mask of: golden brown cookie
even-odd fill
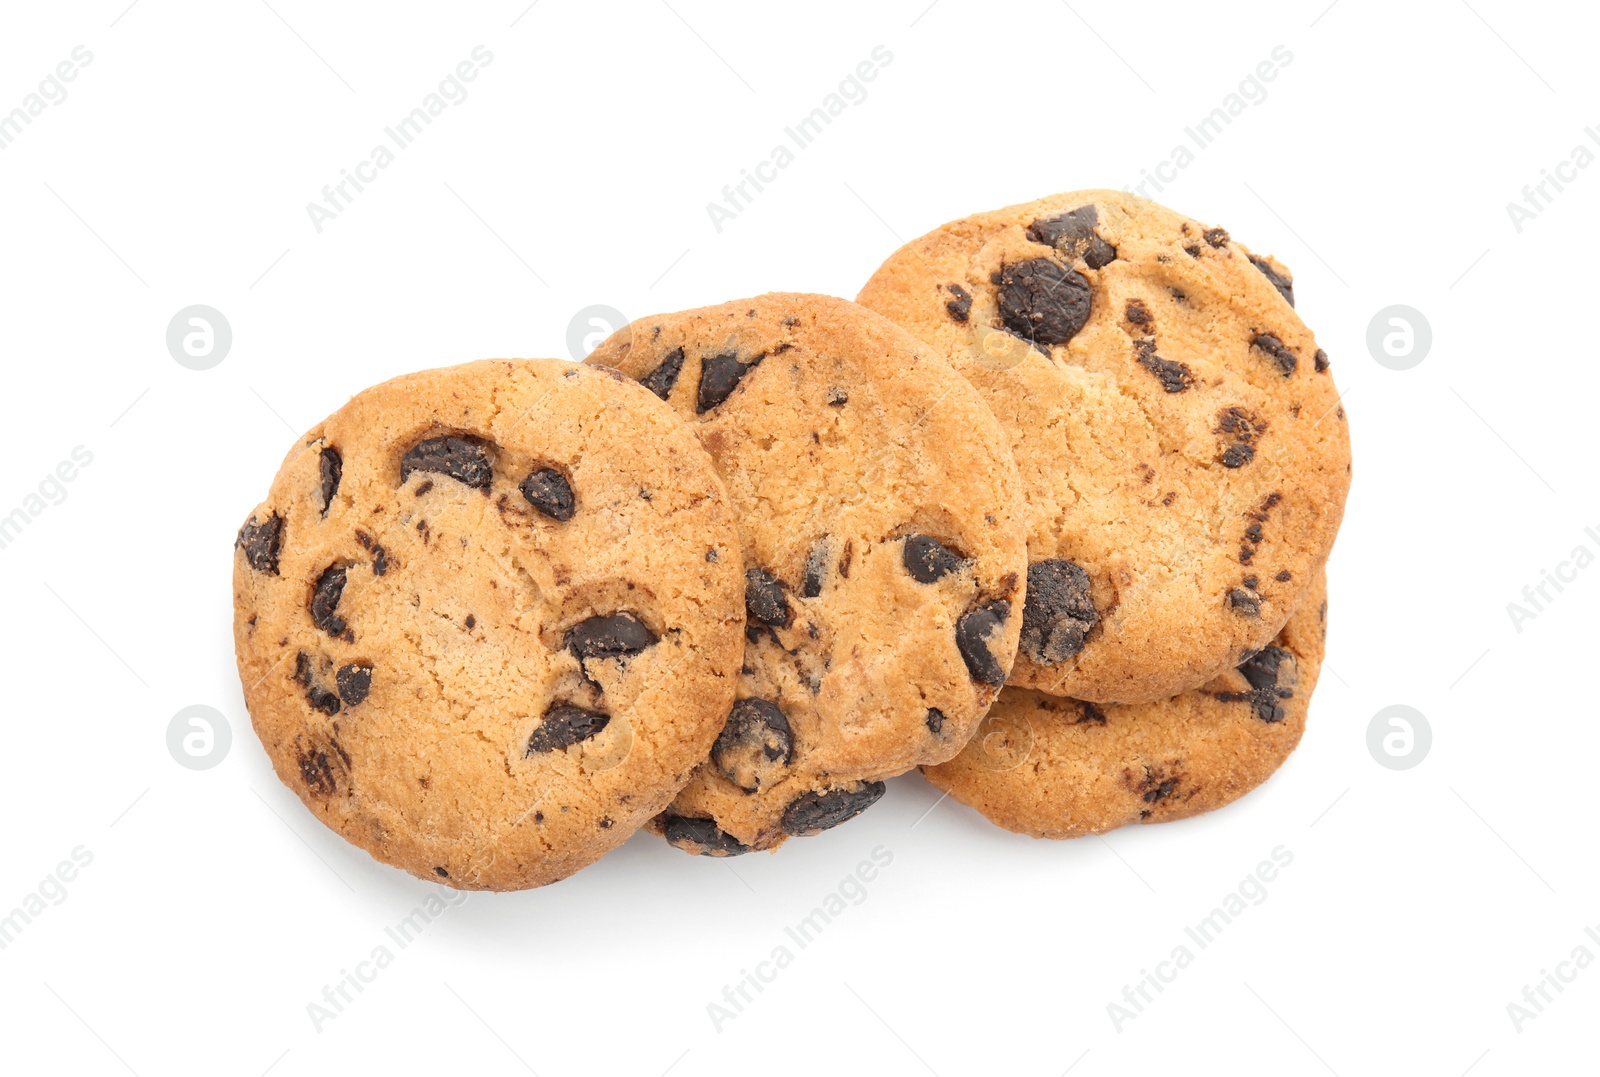
[[[1007,677],[1017,644],[1026,556],[1020,485],[1000,428],[970,384],[892,323],[847,301],[816,295],[774,294],[708,308],[639,320],[604,342],[588,359],[638,378],[690,422],[725,481],[736,513],[746,566],[747,647],[736,702],[706,762],[654,828],[685,850],[725,854],[776,846],[791,836],[815,833],[853,817],[883,794],[882,779],[957,753]]]
[[[1203,686],[1162,702],[1130,705],[1100,705],[1007,687],[972,740],[954,761],[923,769],[928,781],[1008,830],[1039,837],[1067,838],[1100,833],[1131,823],[1154,823],[1186,818],[1229,804],[1269,779],[1299,743],[1323,657],[1326,627],[1325,579],[1319,568],[1306,602],[1271,643],[1249,659]]]
[[[726,493],[703,449],[670,409],[626,378],[556,360],[486,361],[405,376],[364,391],[299,440],[238,536],[234,573],[236,651],[252,722],[279,776],[325,824],[382,861],[456,888],[505,890],[541,885],[567,876],[616,846],[670,802],[723,727],[743,649],[743,565]]]
[[[941,350],[980,391],[1006,430],[1027,491],[1030,562],[1021,652],[1009,683],[1100,703],[1163,700],[1200,684],[1269,642],[1307,595],[1340,522],[1351,473],[1347,427],[1325,354],[1292,308],[1292,282],[1281,264],[1254,256],[1226,234],[1135,196],[1107,190],[1058,195],[948,224],[896,251],[864,287],[858,299]]]

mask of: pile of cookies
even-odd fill
[[[1324,648],[1326,564],[1351,477],[1347,427],[1325,354],[1294,312],[1290,272],[1212,229],[1130,194],[1089,190],[968,217],[904,246],[871,276],[856,301],[783,293],[636,321],[578,364],[549,360],[485,361],[401,377],[362,392],[297,442],[238,536],[234,578],[236,654],[253,724],[279,775],[324,823],[383,861],[457,888],[519,889],[565,878],[646,827],[688,852],[727,857],[844,824],[883,796],[887,778],[918,768],[932,784],[1012,831],[1061,838],[1194,815],[1232,801],[1268,778],[1298,743]]]

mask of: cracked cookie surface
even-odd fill
[[[1220,228],[1209,228],[1146,200],[1109,190],[1058,195],[953,222],[905,246],[881,266],[857,298],[938,349],[977,387],[1005,429],[1026,488],[1029,534],[1029,606],[1021,651],[1008,683],[1098,703],[1163,700],[1202,683],[1269,642],[1308,592],[1337,532],[1350,479],[1349,433],[1325,353],[1293,310],[1293,279],[1281,263],[1252,254]]]
[[[963,753],[944,765],[922,768],[927,781],[1009,830],[1038,837],[1067,838],[1104,832],[1128,824],[1172,821],[1214,810],[1243,796],[1267,780],[1299,744],[1323,657],[1326,627],[1326,582],[1319,568],[1306,601],[1269,645],[1239,665],[1204,685],[1165,701],[1132,705],[1098,704],[1007,687]]]
[[[262,503],[240,530],[234,560],[235,648],[252,723],[279,776],[325,824],[381,861],[455,888],[508,890],[562,879],[615,847],[668,804],[712,746],[730,707],[743,645],[744,576],[727,496],[704,450],[665,404],[612,372],[551,360],[494,360],[408,375],[364,391],[295,443]]]
[[[602,344],[586,362],[620,368],[674,406],[700,437],[728,486],[744,547],[747,641],[738,697],[703,767],[653,828],[689,852],[729,855],[837,826],[871,806],[884,792],[883,778],[955,755],[1006,679],[1022,628],[1021,601],[1027,567],[1019,483],[1002,431],[974,389],[937,356],[886,320],[847,301],[812,295],[774,294],[713,307],[639,320]]]

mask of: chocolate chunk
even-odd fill
[[[258,524],[253,514],[242,527],[236,539],[236,546],[242,550],[248,564],[257,571],[278,576],[284,520],[274,511],[265,522]]]
[[[323,503],[322,514],[326,515],[338,490],[342,474],[342,456],[336,448],[326,445],[320,450],[319,461],[320,484]]]
[[[341,701],[337,695],[318,685],[310,685],[307,689],[307,700],[313,708],[329,716],[337,714],[341,708]]]
[[[582,663],[589,659],[625,659],[636,655],[658,642],[658,637],[631,613],[622,613],[590,617],[570,627],[565,634],[563,645]]]
[[[830,557],[830,540],[828,536],[822,536],[814,543],[805,563],[801,594],[804,598],[814,598],[819,596],[825,581]]]
[[[660,364],[641,379],[641,384],[663,400],[668,398],[680,375],[685,358],[684,348],[680,346],[669,353]]]
[[[372,568],[375,575],[381,576],[386,574],[389,563],[386,550],[382,545],[377,544],[373,537],[365,531],[357,529],[354,535],[360,544],[373,555]]]
[[[436,866],[434,870],[437,875],[444,878],[450,878],[450,873],[444,867]]]
[[[592,738],[604,730],[609,723],[610,716],[600,712],[587,710],[566,702],[558,702],[551,705],[544,714],[542,724],[530,736],[524,757],[555,751]]]
[[[469,630],[475,628],[476,622],[475,615],[469,614],[464,619],[464,626]]]
[[[337,780],[335,774],[336,757],[321,748],[314,746],[300,750],[297,754],[297,762],[301,777],[308,790],[315,796],[324,797],[332,796],[337,790]],[[337,699],[334,703],[337,710]]]
[[[1282,570],[1276,574],[1275,579],[1279,582],[1290,582],[1292,579],[1292,573],[1288,570]]]
[[[1329,358],[1325,350],[1318,348],[1314,355],[1314,368],[1316,372],[1324,372],[1328,370],[1330,365]]]
[[[1036,662],[1043,664],[1059,663],[1078,654],[1083,648],[1087,635],[1100,620],[1093,602],[1091,582],[1086,570],[1067,559],[1051,559],[1031,564],[1028,570],[1021,642],[1022,650]]]
[[[1218,413],[1219,424],[1215,432],[1232,436],[1237,443],[1227,448],[1220,459],[1227,468],[1239,468],[1253,460],[1255,453],[1254,444],[1266,430],[1266,424],[1260,421],[1256,415],[1234,405]]]
[[[947,286],[954,298],[947,300],[945,306],[947,311],[955,321],[963,323],[968,322],[972,300],[971,294],[960,284],[952,283]]]
[[[1278,689],[1292,683],[1296,673],[1294,656],[1286,649],[1275,646],[1267,646],[1240,666],[1239,670],[1254,689]],[[1292,692],[1282,697],[1291,698]]]
[[[1030,240],[1054,248],[1071,259],[1082,257],[1090,269],[1102,268],[1116,258],[1116,249],[1095,233],[1094,229],[1099,222],[1096,206],[1088,205],[1053,218],[1037,220],[1028,228],[1027,235]]]
[[[1074,724],[1084,724],[1105,725],[1107,720],[1105,715],[1095,704],[1085,701],[1079,701],[1080,716]]]
[[[413,472],[438,473],[457,480],[470,488],[488,492],[493,474],[491,454],[487,443],[479,439],[466,436],[441,436],[420,441],[402,456],[399,481],[404,484]]]
[[[740,383],[765,357],[765,353],[757,354],[747,363],[741,362],[737,354],[731,352],[703,358],[698,390],[697,413],[703,413],[721,404],[730,396]]]
[[[1260,598],[1246,590],[1236,588],[1229,591],[1227,598],[1231,608],[1246,616],[1258,617],[1260,613]]]
[[[711,756],[712,764],[726,780],[748,793],[754,793],[780,780],[794,756],[793,736],[786,716],[775,704],[766,700],[750,698],[736,701],[728,720],[713,746]]]
[[[1251,254],[1249,260],[1268,280],[1293,308],[1295,302],[1292,278],[1285,274],[1280,274],[1269,261]]]
[[[781,582],[763,569],[757,567],[746,570],[746,606],[749,617],[766,625],[777,627],[788,627],[792,620],[792,612]]]
[[[988,639],[997,633],[1010,611],[1010,604],[1002,599],[976,606],[966,612],[958,619],[955,632],[957,646],[973,680],[978,682],[997,686],[1004,683],[1007,673],[988,645]]]
[[[820,792],[810,791],[800,795],[785,808],[782,818],[783,829],[792,836],[810,835],[835,827],[855,817],[882,797],[887,789],[884,782],[876,781]]]
[[[1185,363],[1167,360],[1155,354],[1155,343],[1148,339],[1135,342],[1139,363],[1158,378],[1167,394],[1182,392],[1193,384],[1192,373]]]
[[[844,389],[837,387],[831,387],[828,392],[828,406],[832,407],[841,408],[848,403],[848,394]]]
[[[1184,250],[1191,258],[1198,259],[1202,250],[1198,244],[1184,245]]]
[[[1233,435],[1239,440],[1246,443],[1253,442],[1266,428],[1266,424],[1260,421],[1255,414],[1236,406],[1231,406],[1218,413],[1219,424],[1215,432]]]
[[[847,539],[844,549],[838,564],[838,569],[841,577],[848,579],[850,573],[853,556],[853,539]]]
[[[1235,444],[1224,451],[1221,461],[1226,468],[1235,469],[1241,467],[1253,459],[1255,451],[1250,444]]]
[[[1281,701],[1293,698],[1298,673],[1296,661],[1292,653],[1276,646],[1268,646],[1245,660],[1237,669],[1251,686],[1250,692],[1236,693],[1217,693],[1216,698],[1223,702],[1249,702],[1256,719],[1268,723],[1277,723],[1287,716]]]
[[[911,534],[904,539],[902,563],[914,579],[921,583],[932,583],[953,572],[959,571],[966,562],[958,555],[933,538],[918,534]]]
[[[358,705],[366,699],[370,691],[373,671],[373,666],[365,664],[350,664],[337,669],[336,680],[339,695],[345,704],[352,706]]]
[[[1128,301],[1125,307],[1125,317],[1130,323],[1142,327],[1148,327],[1153,324],[1153,317],[1145,303],[1139,299],[1135,298]]]
[[[336,613],[346,583],[347,571],[344,566],[334,565],[324,569],[315,586],[309,607],[310,616],[315,625],[332,637],[343,636],[347,627],[347,622]]]
[[[669,843],[688,852],[706,856],[721,857],[740,855],[750,851],[750,847],[718,828],[712,819],[667,814],[662,816],[663,834]]]
[[[1297,356],[1275,335],[1268,333],[1260,333],[1252,339],[1252,346],[1262,351],[1279,369],[1285,378],[1293,374],[1297,366]]]
[[[534,508],[547,517],[563,522],[571,519],[575,511],[575,497],[568,480],[561,472],[550,468],[542,468],[531,472],[518,487],[525,498]]]
[[[998,303],[1002,321],[1008,331],[1043,348],[1066,343],[1084,327],[1090,315],[1092,292],[1086,279],[1075,270],[1066,269],[1049,258],[1037,258],[1003,267],[995,276],[998,286]]]
[[[946,717],[939,708],[928,708],[925,718],[925,723],[930,732],[936,735],[941,733]]]
[[[1213,248],[1224,248],[1230,239],[1229,233],[1224,228],[1215,227],[1203,232],[1203,239]]]

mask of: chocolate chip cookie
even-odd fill
[[[1239,798],[1270,778],[1299,743],[1324,652],[1326,624],[1325,580],[1319,568],[1303,605],[1271,643],[1205,685],[1163,702],[1129,705],[1101,705],[1008,686],[962,754],[946,764],[923,768],[928,781],[1008,830],[1039,837],[1068,838],[1107,831],[1126,824],[1172,821],[1213,810]]]
[[[1027,562],[1019,482],[1003,433],[975,390],[944,361],[884,318],[843,300],[811,295],[775,294],[636,322],[602,344],[586,362],[621,369],[673,406],[698,435],[725,481],[736,512],[745,562],[746,648],[737,696],[703,766],[654,827],[686,850],[728,855],[828,829],[853,817],[882,796],[884,778],[956,755],[1006,679],[1023,625],[1020,608]]]
[[[1349,433],[1325,354],[1293,309],[1293,280],[1282,264],[1253,254],[1229,236],[1143,199],[1107,190],[1059,195],[950,223],[896,251],[864,287],[858,299],[940,350],[977,387],[1006,431],[1027,490],[1030,558],[1020,655],[1009,683],[1096,702],[1155,702],[1196,686],[1268,644],[1308,593],[1338,529],[1350,478]]]
[[[723,485],[692,432],[646,390],[613,372],[550,360],[486,361],[402,377],[362,392],[295,444],[270,489],[238,534],[234,571],[236,651],[252,723],[279,776],[325,824],[378,859],[452,888],[505,890],[541,885],[567,876],[616,846],[669,804],[724,727],[743,650],[744,575],[737,532]]]

